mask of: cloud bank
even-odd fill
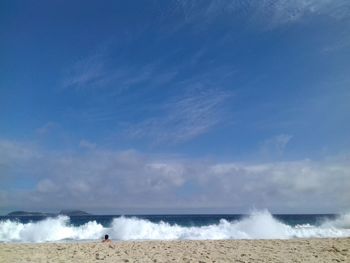
[[[77,152],[59,152],[47,151],[33,145],[3,140],[0,143],[0,163],[2,187],[0,191],[0,210],[5,211],[11,208],[34,210],[43,209],[55,211],[64,208],[79,208],[101,213],[164,212],[228,212],[235,213],[246,212],[253,208],[267,208],[274,212],[337,212],[349,209],[350,170],[349,159],[339,157],[321,161],[303,160],[283,162],[257,163],[218,162],[198,159],[170,158],[151,156],[130,150],[124,151],[110,151],[105,149],[91,148],[87,151]],[[22,182],[14,186],[13,182]]]

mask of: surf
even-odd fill
[[[80,225],[74,225],[68,216],[63,216],[51,217],[35,222],[22,223],[18,221],[8,219],[0,221],[0,242],[27,242],[31,243],[52,242],[72,242],[94,241],[99,240],[104,234],[108,233],[113,240],[118,240],[122,241],[131,240],[210,240],[233,239],[282,239],[305,238],[323,238],[350,237],[350,214],[343,214],[331,220],[325,220],[317,224],[301,224],[293,226],[279,220],[266,210],[262,211],[256,211],[238,220],[234,220],[220,219],[218,223],[206,225],[201,225],[183,226],[175,223],[171,223],[163,221],[155,222],[134,216],[135,217],[128,217],[122,216],[114,217],[107,225],[103,225],[95,220],[92,220]]]

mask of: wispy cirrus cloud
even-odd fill
[[[80,60],[75,63],[67,70],[63,80],[62,88],[67,89],[72,88],[78,90],[85,90],[104,89],[108,88],[116,92],[121,92],[127,90],[131,87],[141,84],[147,83],[148,85],[157,87],[170,81],[178,74],[176,70],[167,71],[162,69],[159,60],[146,63],[137,63],[124,65],[122,64],[113,64],[111,59],[109,58],[111,49],[105,49]]]
[[[208,52],[208,47],[202,47],[199,51],[191,53],[185,61],[180,61],[176,66],[167,64],[176,54],[161,56],[156,61],[116,66],[110,63],[106,51],[98,55],[94,55],[79,62],[72,67],[72,75],[66,78],[64,88],[74,88],[78,92],[84,90],[95,90],[94,101],[99,96],[103,102],[114,96],[113,105],[104,103],[96,104],[92,107],[79,110],[78,115],[79,120],[91,122],[109,122],[114,121],[120,127],[126,127],[125,133],[131,138],[138,138],[149,139],[152,144],[169,141],[176,143],[187,141],[205,133],[209,131],[217,125],[222,124],[228,115],[226,109],[233,92],[225,90],[224,86],[231,80],[236,72],[231,66],[209,67],[198,67],[199,59]],[[144,117],[138,122],[132,119],[123,120],[123,111]],[[137,100],[146,93],[150,98],[164,97],[156,102]],[[178,91],[176,95],[168,96],[170,91]],[[197,69],[189,76],[188,72],[192,72],[193,68]],[[163,64],[168,65],[163,68]],[[147,112],[142,110],[146,108]]]
[[[98,53],[78,61],[69,69],[67,70],[66,75],[63,81],[63,88],[70,88],[72,87],[80,89],[91,86],[99,86],[105,79],[108,75],[108,71],[106,69],[106,57],[102,51]]]
[[[150,138],[157,143],[163,142],[174,143],[178,143],[190,140],[207,132],[217,125],[222,123],[226,118],[228,113],[225,109],[228,100],[233,94],[215,88],[211,89],[199,89],[190,91],[189,93],[161,106],[163,113],[160,117],[152,117],[130,127],[127,132],[128,136],[140,138]]]
[[[344,9],[349,9],[350,7],[349,2],[345,0],[331,1],[333,0],[295,0],[291,1],[285,0],[265,0],[261,1],[254,1],[254,7],[256,11],[256,20],[264,20],[268,23],[270,27],[274,27],[288,23],[296,22],[308,15],[322,15],[330,17],[337,19],[341,19],[349,16],[348,12],[344,12]]]
[[[349,33],[350,35],[350,29],[348,29],[345,33],[344,31],[342,38],[333,40],[332,43],[327,44],[321,51],[325,53],[329,53],[338,51],[343,49],[347,49],[350,48],[350,38]]]
[[[259,0],[255,0],[241,1],[243,0],[229,1],[220,0],[212,1],[202,1],[198,2],[194,1],[176,0],[176,7],[184,16],[184,21],[183,25],[194,24],[201,28],[201,25],[211,23],[223,17],[234,19],[246,16],[248,16],[250,21],[253,25],[269,29],[277,27],[289,23],[296,22],[308,15],[323,15],[337,19],[349,18],[350,3],[345,0]]]

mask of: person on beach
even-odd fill
[[[101,242],[106,243],[108,243],[112,241],[109,239],[109,235],[107,234],[106,234],[104,240]]]

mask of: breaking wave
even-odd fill
[[[192,240],[215,239],[280,239],[303,238],[347,237],[350,237],[350,214],[345,214],[333,220],[329,220],[324,222],[319,225],[312,225],[308,224],[292,226],[279,221],[266,211],[254,212],[250,215],[239,220],[231,221],[221,219],[219,223],[205,226],[193,226],[189,227],[163,222],[156,223],[135,217],[130,218],[124,217],[118,217],[113,219],[109,226],[105,227],[101,224],[91,220],[87,223],[79,226],[75,226],[70,223],[70,218],[66,216],[60,216],[53,218],[48,218],[38,222],[22,223],[10,220],[6,220],[0,221],[0,242],[46,242],[96,240],[100,239],[104,234],[108,233],[112,239],[117,240],[183,240],[188,239]]]

